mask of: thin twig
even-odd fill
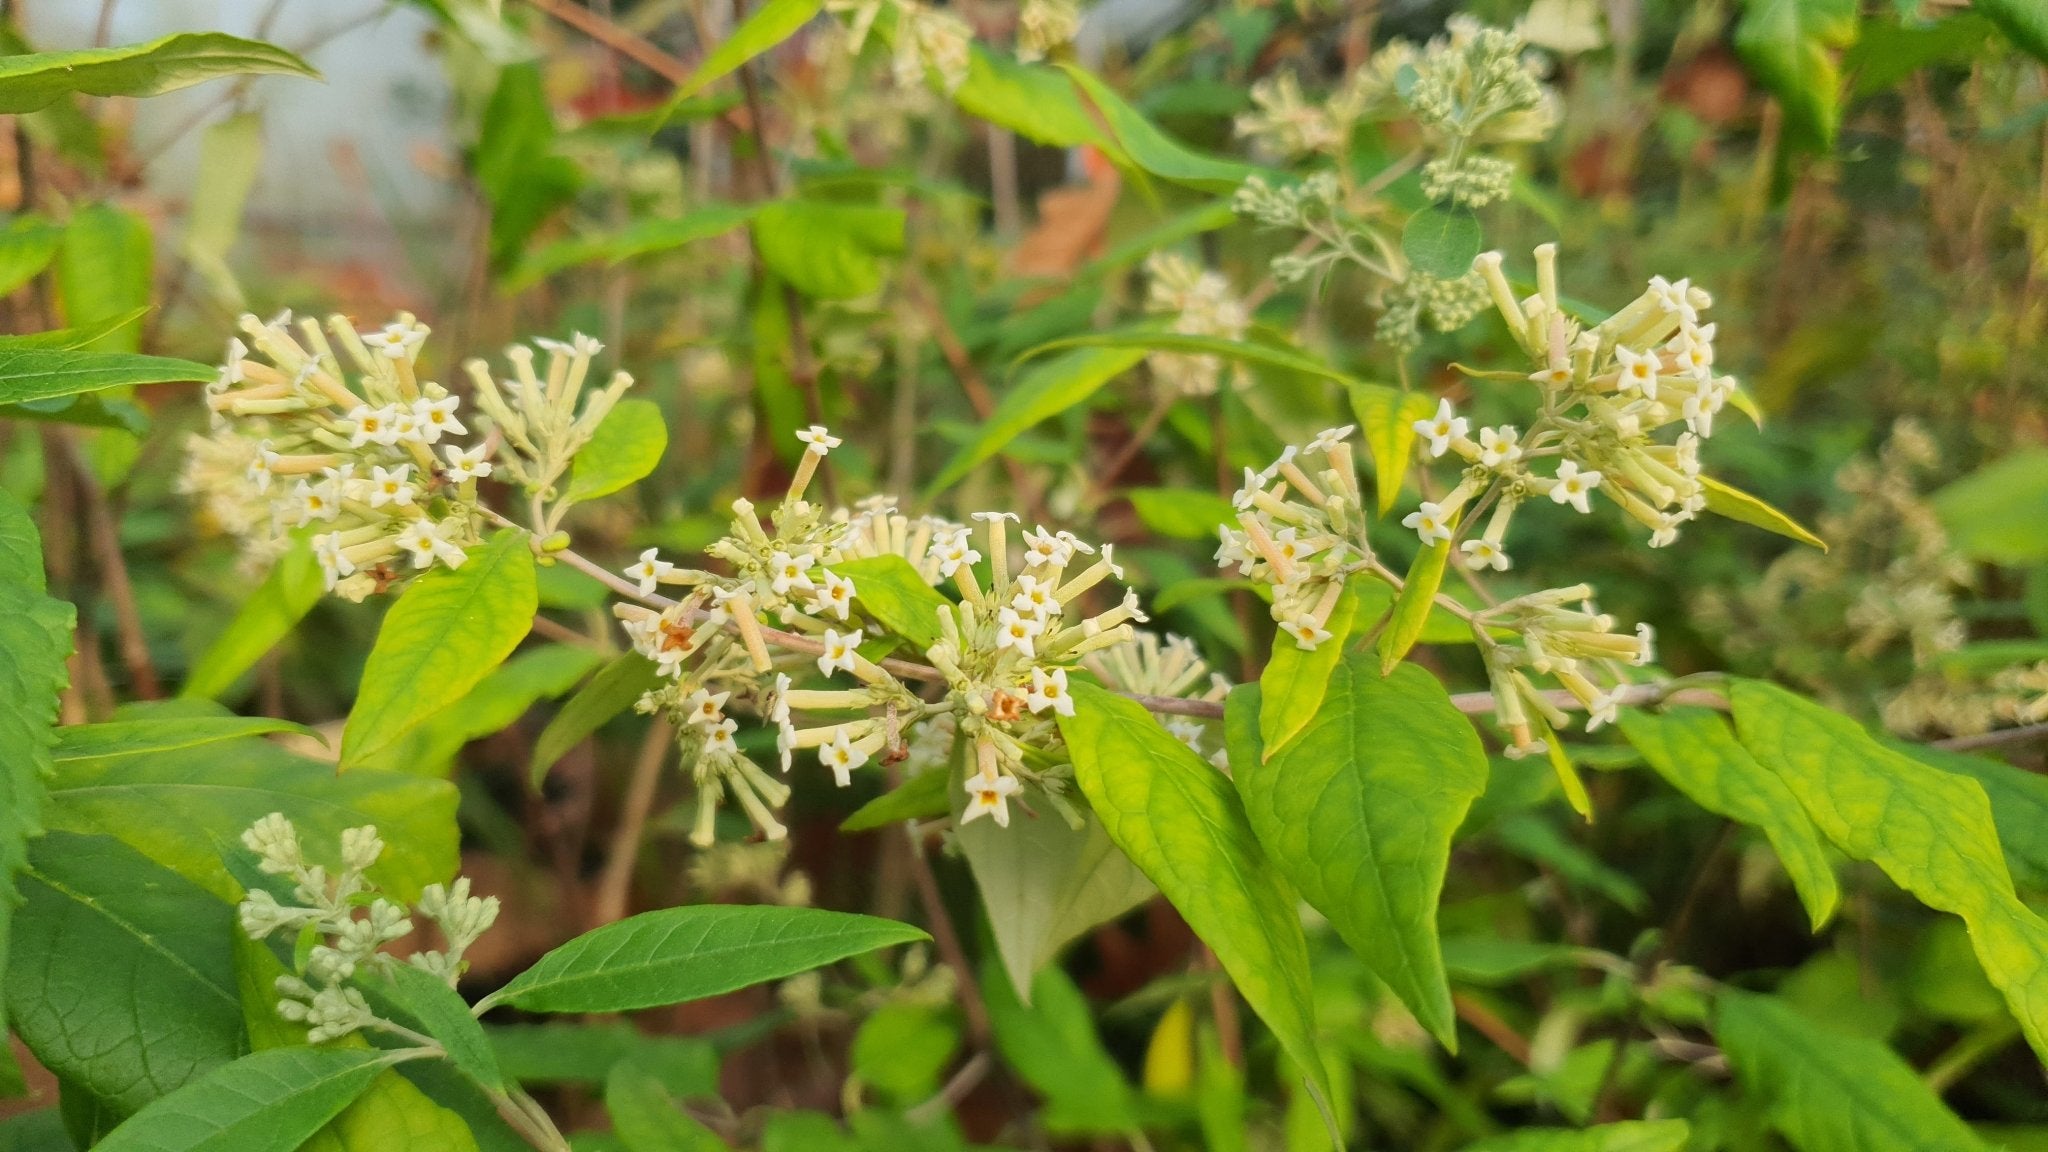
[[[1096,476],[1081,503],[1081,507],[1091,507],[1107,496],[1110,489],[1124,472],[1142,452],[1168,416],[1176,398],[1172,392],[1162,390],[1146,415],[1116,455]]]
[[[942,960],[953,971],[963,1015],[966,1019],[970,1041],[977,1049],[986,1050],[991,1042],[992,1030],[984,1001],[965,953],[924,850],[922,834],[914,822],[906,822],[905,829],[909,841],[911,870],[934,942]]]
[[[648,728],[638,755],[593,902],[593,928],[622,920],[626,914],[632,879],[646,823],[657,792],[663,766],[675,733],[666,719],[657,715]]]
[[[965,1062],[935,1095],[907,1110],[903,1115],[912,1125],[921,1126],[962,1102],[978,1085],[992,1067],[992,1061],[987,1051],[977,1051]]]
[[[143,700],[161,699],[161,689],[153,665],[119,539],[118,527],[107,498],[82,456],[69,429],[52,429],[45,446],[55,446],[63,458],[82,503],[87,537],[105,593],[115,612],[119,652],[128,675],[130,691]]]
[[[1951,750],[1962,751],[2026,742],[2037,739],[2048,739],[2048,722],[2039,723],[1973,735],[1952,737],[1930,742],[1929,747]]]
[[[605,642],[566,626],[544,616],[536,615],[531,623],[533,633],[558,642],[586,648],[607,654],[612,649]]]
[[[607,48],[647,68],[671,83],[679,86],[688,80],[693,71],[689,65],[629,30],[587,9],[558,0],[526,0],[530,5],[544,14],[575,29]]]
[[[1530,1043],[1496,1014],[1465,992],[1453,992],[1452,1001],[1457,1017],[1475,1029],[1518,1063],[1527,1066],[1531,1059]]]

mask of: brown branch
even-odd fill
[[[2044,722],[1967,736],[1958,736],[1930,742],[1928,746],[1947,750],[1963,751],[2000,746],[2040,739],[2048,739],[2048,722]]]
[[[161,699],[161,688],[153,666],[120,543],[117,523],[106,496],[79,451],[69,429],[50,429],[44,441],[46,448],[54,448],[64,461],[83,506],[87,538],[104,591],[115,612],[118,648],[133,694],[144,700]]]
[[[558,0],[527,0],[528,4],[544,14],[575,29],[605,47],[645,67],[678,87],[686,82],[692,73],[690,66],[631,31],[585,8]]]
[[[662,769],[673,739],[673,728],[665,718],[656,716],[644,736],[593,901],[592,928],[622,920],[627,912],[631,883],[649,813],[658,790]]]
[[[1465,992],[1453,992],[1452,999],[1457,1017],[1475,1029],[1518,1063],[1527,1066],[1531,1059],[1530,1043],[1490,1009]]]
[[[943,962],[953,971],[962,1011],[967,1023],[970,1041],[977,1050],[988,1050],[992,1036],[992,1030],[984,1001],[930,865],[925,853],[922,834],[915,822],[906,822],[905,829],[909,842],[911,872],[937,949]]]

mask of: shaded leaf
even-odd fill
[[[2014,43],[2043,63],[2048,63],[2048,10],[2034,0],[1972,0],[1974,8],[1992,21]]]
[[[91,761],[95,770],[119,769],[125,761],[271,733],[294,732],[310,734],[311,730],[293,722],[264,717],[216,716],[117,721],[60,728],[52,759],[57,768],[67,769],[77,762]]]
[[[1792,131],[1825,149],[1832,149],[1841,118],[1842,84],[1838,55],[1856,39],[1859,23],[1856,0],[1745,0],[1743,13],[1734,30],[1734,47],[1761,83],[1780,100]]]
[[[1930,499],[1955,548],[1970,558],[2008,565],[2031,564],[2048,558],[2048,449],[2033,449],[2011,453],[1937,491]]]
[[[393,1054],[370,1049],[291,1047],[255,1053],[222,1067],[145,1108],[95,1147],[104,1152],[292,1152],[353,1102],[394,1059]]]
[[[1134,488],[1123,491],[1145,526],[1158,534],[1184,539],[1215,539],[1219,526],[1235,522],[1236,513],[1229,500],[1210,492],[1194,489],[1158,488]]]
[[[629,1060],[614,1065],[605,1083],[605,1105],[612,1121],[614,1135],[629,1152],[709,1152],[727,1147],[716,1135],[680,1110],[658,1077]]]
[[[603,656],[593,649],[563,644],[551,644],[522,651],[488,674],[458,706],[443,710],[414,729],[407,737],[359,767],[447,778],[465,745],[513,726],[536,702],[566,694],[598,665]]]
[[[183,697],[218,699],[248,670],[283,640],[319,600],[325,588],[322,573],[308,542],[294,541],[259,585],[244,597],[234,617],[193,665],[180,692]]]
[[[40,215],[24,213],[13,216],[0,229],[0,294],[11,294],[46,269],[56,254],[63,229]]]
[[[1528,1128],[1481,1141],[1466,1147],[1463,1152],[1683,1152],[1690,1136],[1690,1127],[1685,1120],[1663,1120],[1619,1122],[1582,1129],[1556,1129]]]
[[[2048,891],[2048,776],[1985,757],[1889,739],[1884,742],[1891,748],[1944,771],[1974,778],[1983,788],[1991,805],[1993,818],[2008,869],[2019,887]]]
[[[948,773],[942,770],[929,770],[911,778],[900,786],[868,802],[843,821],[839,827],[842,832],[868,831],[909,820],[935,819],[949,814]]]
[[[581,237],[555,242],[523,255],[516,267],[502,278],[502,287],[509,292],[517,292],[565,269],[599,261],[615,264],[641,256],[677,250],[694,242],[724,235],[751,220],[758,206],[717,204],[697,209],[678,217],[642,219],[615,233]]]
[[[0,348],[0,403],[19,403],[141,384],[212,381],[219,370],[185,360],[135,354],[37,348]]]
[[[751,60],[786,40],[818,14],[822,7],[822,0],[768,0],[753,12],[706,56],[689,78],[678,87],[672,99],[672,105],[689,99],[712,83],[734,72]]]
[[[984,963],[982,985],[997,1047],[1009,1065],[1047,1100],[1039,1119],[1049,1133],[1059,1135],[1124,1132],[1138,1127],[1134,1095],[1126,1077],[1097,1034],[1086,998],[1058,967],[1044,968],[1034,979],[1029,1005],[1023,1002],[998,964]]]
[[[460,995],[441,978],[409,964],[399,963],[390,967],[387,994],[422,1026],[420,1030],[437,1040],[447,1052],[449,1060],[487,1089],[502,1091],[506,1082],[488,1038]]]
[[[997,455],[1015,438],[1040,423],[1089,400],[1101,388],[1144,358],[1144,350],[1135,348],[1079,349],[1053,357],[1029,369],[999,400],[994,411],[980,425],[973,440],[960,448],[925,489],[928,495],[941,491],[968,474],[973,468]]]
[[[646,693],[659,686],[662,680],[653,662],[633,651],[613,659],[565,704],[536,739],[529,774],[529,783],[537,789],[550,768],[569,750],[630,707]]]
[[[781,200],[760,207],[751,225],[762,264],[798,291],[814,299],[847,299],[871,295],[881,287],[884,274],[882,258],[899,254],[904,250],[905,215],[900,209],[807,200]]]
[[[1062,70],[1079,86],[1098,111],[1131,163],[1161,179],[1216,193],[1230,193],[1259,170],[1238,161],[1203,155],[1172,139],[1095,75],[1075,65],[1061,65]]]
[[[1468,274],[1483,245],[1483,235],[1477,216],[1470,209],[1432,205],[1412,215],[1403,229],[1401,241],[1403,253],[1414,267],[1427,275],[1446,280],[1456,280]]]
[[[152,301],[154,254],[150,224],[139,215],[108,202],[95,202],[78,209],[68,221],[59,251],[56,280],[67,323],[76,328],[91,328],[147,307]],[[140,349],[140,329],[124,327],[109,328],[81,348],[86,351],[134,354]],[[212,379],[217,370],[209,368],[205,379]]]

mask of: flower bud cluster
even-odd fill
[[[1271,616],[1297,647],[1312,650],[1332,635],[1325,625],[1341,599],[1348,577],[1372,565],[1372,552],[1366,540],[1367,517],[1349,439],[1356,426],[1327,429],[1305,447],[1290,446],[1264,472],[1246,469],[1244,485],[1232,496],[1239,527],[1221,526],[1217,564],[1272,586]]]
[[[958,89],[967,79],[973,36],[972,27],[956,13],[913,0],[826,0],[826,10],[848,19],[847,52],[857,56],[886,6],[893,20],[892,76],[899,88],[921,88],[928,75],[936,75],[947,95]]]
[[[571,504],[556,488],[580,452],[634,380],[628,374],[616,371],[601,388],[590,380],[592,361],[604,346],[578,332],[568,342],[536,338],[531,345],[513,344],[503,353],[513,372],[509,378],[497,378],[483,359],[470,359],[463,366],[473,385],[475,401],[501,443],[500,459],[504,474],[534,496],[537,505],[553,503],[530,527],[543,537],[555,532]],[[537,367],[535,348],[548,356],[544,371]]]
[[[307,1025],[309,1044],[337,1039],[367,1027],[394,1027],[378,1017],[351,982],[366,969],[385,971],[398,961],[383,949],[412,932],[415,925],[402,905],[382,898],[365,876],[386,847],[372,826],[352,828],[341,833],[340,869],[333,873],[307,860],[295,826],[280,813],[272,813],[253,824],[240,838],[264,874],[289,880],[291,903],[283,903],[267,888],[251,888],[237,909],[241,928],[251,939],[262,940],[279,931],[294,935],[310,929],[320,941],[307,950],[297,972],[277,978],[280,1016]],[[444,949],[414,953],[408,962],[455,985],[466,966],[462,955],[494,923],[499,907],[497,899],[472,897],[467,879],[457,879],[452,886],[432,885],[422,892],[416,914],[438,925],[446,943]]]
[[[1555,128],[1559,114],[1555,97],[1542,82],[1544,64],[1529,54],[1526,44],[1516,31],[1486,26],[1473,17],[1460,15],[1447,20],[1445,34],[1419,46],[1396,39],[1375,54],[1371,64],[1352,79],[1355,94],[1346,99],[1366,116],[1389,118],[1406,113],[1427,132],[1451,146],[1449,156],[1457,157],[1460,145],[1535,141],[1546,138]]]
[[[1080,664],[1107,687],[1123,693],[1222,702],[1232,686],[1222,674],[1211,671],[1193,642],[1179,635],[1138,631],[1132,638],[1084,657]],[[1215,726],[1189,716],[1168,714],[1160,718],[1166,729],[1199,755],[1203,755],[1220,770],[1229,771],[1227,753],[1216,740]]]
[[[218,376],[205,390],[214,425],[209,435],[193,438],[181,483],[219,526],[242,537],[251,561],[264,562],[282,553],[293,530],[308,527],[329,589],[356,601],[435,563],[459,568],[468,546],[479,541],[476,480],[492,474],[493,441],[465,445],[460,398],[417,372],[417,357],[429,331],[407,313],[377,332],[359,333],[344,317],[332,316],[324,325],[286,313],[266,322],[245,314]]]
[[[1159,252],[1148,257],[1145,267],[1149,279],[1147,311],[1172,317],[1172,331],[1177,334],[1242,340],[1250,324],[1250,313],[1221,273],[1206,270],[1178,254]],[[1172,394],[1183,396],[1208,396],[1217,392],[1225,365],[1220,357],[1199,353],[1153,352],[1146,359],[1155,380]],[[1231,365],[1233,387],[1242,389],[1249,381],[1241,365]]]
[[[1043,59],[1055,50],[1072,42],[1081,25],[1081,13],[1078,0],[1024,0],[1019,16],[1016,54],[1020,61],[1033,62]]]
[[[1541,750],[1530,717],[1533,711],[1552,731],[1568,727],[1569,718],[1546,699],[1530,679],[1531,673],[1552,678],[1572,695],[1586,711],[1588,732],[1615,721],[1619,706],[1615,686],[1626,681],[1623,666],[1643,667],[1654,658],[1654,632],[1648,624],[1636,623],[1633,632],[1615,632],[1616,620],[1597,611],[1590,602],[1592,587],[1582,584],[1524,595],[1474,615],[1473,627],[1485,659],[1498,721],[1511,737],[1507,752],[1512,758]],[[1507,642],[1496,639],[1490,630],[1506,630],[1516,638]]]

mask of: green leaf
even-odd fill
[[[391,998],[423,1027],[419,1029],[439,1042],[448,1054],[448,1059],[486,1089],[503,1092],[506,1082],[488,1038],[462,997],[441,978],[409,964],[402,963],[391,966],[387,991]]]
[[[2036,891],[2048,891],[2048,776],[1985,757],[1889,739],[1884,742],[1891,748],[1944,771],[1975,778],[1987,794],[2007,864],[2017,886]]]
[[[1283,345],[1173,332],[1154,327],[1140,327],[1123,330],[1070,336],[1041,343],[1020,354],[1012,364],[1017,366],[1049,353],[1077,348],[1114,348],[1210,355],[1326,379],[1351,388],[1372,387],[1312,356]]]
[[[150,223],[138,215],[107,202],[91,203],[73,214],[66,227],[57,262],[58,289],[67,323],[78,328],[91,327],[149,306],[152,300],[154,253]],[[82,348],[95,352],[135,354],[140,348],[140,329],[118,328],[109,330]],[[208,367],[208,380],[219,371]]]
[[[1581,952],[1568,945],[1537,942],[1488,935],[1446,937],[1441,940],[1442,959],[1447,973],[1458,982],[1488,986],[1499,986],[1518,980],[1532,973],[1555,967],[1569,966]]]
[[[53,53],[34,53],[0,58],[0,115],[36,112],[70,93],[104,96],[151,97],[226,75],[289,74],[319,79],[319,73],[296,55],[273,45],[218,33],[181,33],[144,44]]]
[[[951,95],[956,104],[970,115],[1011,130],[1036,143],[1063,148],[1086,145],[1098,148],[1119,164],[1128,160],[1119,144],[1112,138],[1066,76],[1048,66],[1022,63],[1000,53],[989,51],[978,42],[971,44],[967,79]]]
[[[1923,25],[1874,20],[1864,25],[1860,38],[1844,59],[1844,69],[1853,76],[1853,95],[1860,98],[1882,92],[1904,81],[1919,69],[1944,62],[1960,65],[1972,60],[1996,30],[1992,22],[1974,14],[1960,13]]]
[[[29,1111],[19,1112],[0,1121],[0,1152],[76,1152],[77,1146],[66,1132],[60,1110],[55,1107],[45,1107]]]
[[[680,1110],[661,1080],[649,1071],[629,1060],[614,1065],[605,1082],[605,1103],[616,1136],[629,1152],[709,1152],[727,1147],[716,1135]]]
[[[533,556],[526,533],[508,528],[469,552],[467,561],[459,569],[434,568],[408,588],[386,615],[364,669],[361,689],[342,737],[341,766],[344,771],[396,742],[416,726],[460,700],[511,653],[530,630],[538,603]]]
[[[2017,45],[2040,61],[2048,64],[2048,11],[2034,0],[1973,0],[1973,7],[1989,19]]]
[[[662,681],[654,663],[635,652],[624,653],[605,666],[564,705],[536,739],[529,769],[529,783],[537,789],[549,770],[565,753],[632,706],[647,692],[659,686]]]
[[[997,1046],[1008,1065],[1047,1100],[1038,1118],[1050,1135],[1061,1136],[1125,1132],[1138,1128],[1135,1095],[1120,1066],[1099,1039],[1087,1001],[1070,979],[1057,966],[1044,968],[1034,979],[1029,1004],[1022,1002],[1009,979],[996,963],[984,963],[981,984]]]
[[[210,125],[201,139],[198,186],[194,192],[183,243],[186,259],[205,277],[223,301],[239,309],[244,297],[226,259],[240,234],[244,208],[263,161],[261,114],[244,111]]]
[[[1298,738],[1262,758],[1233,759],[1233,777],[1254,831],[1279,870],[1448,1050],[1456,1050],[1456,1027],[1435,923],[1454,833],[1486,785],[1488,767],[1477,733],[1433,675],[1415,665],[1402,665],[1383,678],[1368,656],[1354,653],[1336,665],[1320,708]],[[1242,685],[1231,693],[1225,724],[1241,731],[1232,748],[1251,742],[1251,717],[1261,714],[1260,689]]]
[[[583,1024],[557,1023],[490,1026],[485,1029],[506,1077],[524,1083],[602,1085],[614,1064],[629,1059],[658,1074],[671,1091],[684,1096],[718,1094],[719,1062],[717,1050],[705,1038],[647,1035],[625,1022],[617,1021]]]
[[[293,1152],[364,1092],[378,1075],[399,1057],[373,1049],[289,1047],[257,1052],[225,1066],[144,1108],[97,1146],[98,1152]]]
[[[885,271],[882,259],[904,252],[905,215],[900,209],[807,200],[781,200],[760,207],[751,225],[763,265],[802,294],[817,299],[836,300],[870,296],[881,288]]]
[[[522,651],[488,674],[457,707],[446,709],[419,725],[407,737],[358,767],[448,778],[464,745],[511,727],[537,702],[566,694],[601,662],[601,653],[585,647],[552,644]]]
[[[42,1064],[124,1115],[238,1057],[244,1049],[242,1019],[233,966],[234,913],[227,903],[111,838],[52,831],[35,843],[23,882],[16,948],[6,973],[5,993],[14,1029]]]
[[[928,496],[943,490],[995,455],[1018,436],[1042,422],[1089,400],[1099,389],[1143,359],[1144,351],[1136,348],[1079,349],[1045,360],[1023,374],[1016,384],[1003,394],[990,416],[980,424],[974,439],[959,449],[925,490]]]
[[[1081,88],[1132,163],[1148,173],[1168,181],[1211,192],[1225,194],[1234,192],[1247,178],[1260,170],[1240,162],[1199,154],[1167,135],[1095,75],[1080,67],[1061,64],[1062,70]]]
[[[1502,817],[1492,829],[1503,846],[1522,858],[1545,866],[1571,885],[1597,893],[1624,909],[1639,914],[1648,906],[1648,898],[1640,886],[1626,874],[1611,867],[1562,832],[1549,820],[1536,812],[1520,811]]]
[[[217,716],[198,716],[161,719],[127,720],[60,728],[52,759],[60,771],[79,761],[94,761],[99,768],[118,767],[122,761],[276,732],[294,732],[311,734],[312,730],[293,722],[264,717]]]
[[[1989,1152],[1987,1146],[1949,1109],[1908,1064],[1879,1041],[1824,1027],[1774,998],[1726,989],[1719,994],[1714,1033],[1747,1091],[1767,1104],[1769,1122],[1795,1146],[1807,1152]]]
[[[308,542],[295,540],[258,586],[243,599],[234,617],[193,665],[180,694],[187,698],[219,699],[248,670],[283,640],[320,599],[324,589],[322,573]]]
[[[1700,476],[1700,480],[1706,499],[1706,509],[1727,518],[1755,526],[1827,552],[1829,545],[1815,534],[1776,508],[1756,497],[1708,476]]]
[[[1856,40],[1859,22],[1856,0],[1744,0],[1744,12],[1734,31],[1734,46],[1756,77],[1781,102],[1791,131],[1825,150],[1833,147],[1841,116],[1843,84],[1838,61],[1840,53]]]
[[[928,583],[907,560],[893,553],[838,562],[830,567],[834,573],[855,582],[854,607],[880,622],[886,629],[909,639],[919,651],[930,648],[939,639],[939,613],[951,603]]]
[[[909,820],[934,819],[948,815],[951,809],[948,795],[949,773],[942,770],[930,770],[913,777],[898,787],[868,802],[843,821],[840,826],[841,832],[864,832]]]
[[[1361,586],[1378,582],[1366,577],[1348,585],[1323,626],[1332,635],[1312,649],[1302,649],[1289,637],[1276,638],[1271,657],[1259,678],[1258,737],[1267,757],[1275,755],[1309,724],[1321,709],[1331,678],[1360,619],[1359,607]]]
[[[1156,533],[1183,539],[1214,539],[1220,525],[1235,523],[1236,513],[1229,500],[1210,492],[1198,489],[1135,488],[1124,491],[1144,525]]]
[[[715,204],[691,211],[678,217],[641,220],[617,232],[576,238],[556,242],[522,256],[517,266],[503,277],[501,287],[508,292],[518,292],[558,272],[587,263],[602,261],[617,264],[641,256],[672,251],[702,240],[724,235],[751,220],[759,206]]]
[[[369,875],[393,899],[412,901],[426,884],[450,880],[457,868],[456,789],[446,782],[386,773],[336,774],[332,766],[299,757],[268,741],[247,739],[122,760],[79,759],[61,763],[51,781],[49,821],[52,828],[111,835],[228,901],[239,899],[242,889],[221,859],[222,845],[271,811],[285,814],[317,852],[331,851],[345,828],[376,824],[389,846]],[[178,813],[178,820],[162,819],[165,812]]]
[[[1450,540],[1440,540],[1420,551],[1412,562],[1377,645],[1382,675],[1391,673],[1421,638],[1436,608],[1435,599],[1445,572],[1450,546]]]
[[[1757,762],[1743,747],[1724,718],[1707,709],[1680,707],[1656,715],[1632,709],[1622,712],[1618,726],[1658,774],[1706,810],[1760,829],[1770,841],[1799,894],[1816,932],[1829,920],[1839,901],[1839,887],[1820,834],[1803,812],[1795,795],[1776,774]]]
[[[1691,1135],[1689,1124],[1683,1119],[1612,1123],[1585,1129],[1556,1129],[1528,1128],[1481,1141],[1466,1147],[1463,1152],[1683,1152]]]
[[[550,952],[478,1006],[505,1004],[533,1012],[614,1012],[682,1003],[789,976],[880,948],[928,938],[915,927],[876,918],[815,909],[762,906],[699,905],[645,913],[587,932]]]
[[[1295,910],[1295,900],[1263,852],[1229,780],[1165,730],[1141,706],[1089,683],[1074,685],[1075,714],[1058,722],[1072,756],[1078,783],[1112,840],[1160,889],[1214,953],[1248,1002],[1274,1033],[1286,1054],[1311,1076],[1313,1088],[1328,1100],[1327,1076],[1314,1044],[1315,1028],[1306,943]]]
[[[10,404],[143,384],[211,381],[219,370],[185,360],[132,354],[37,348],[0,349],[0,403]]]
[[[1425,274],[1443,280],[1457,280],[1471,272],[1474,260],[1483,248],[1483,233],[1476,214],[1471,209],[1431,205],[1412,215],[1402,231],[1402,251],[1412,266]]]
[[[0,799],[0,975],[8,971],[17,877],[28,864],[27,844],[44,830],[46,778],[52,767],[51,748],[60,695],[68,682],[67,660],[72,650],[73,606],[46,596],[40,542],[27,509],[0,490],[0,702]],[[6,1013],[0,1009],[0,1032],[4,1032]]]
[[[56,254],[63,233],[62,229],[42,216],[27,213],[13,216],[0,229],[0,295],[11,294],[46,269]]]
[[[734,72],[756,57],[782,43],[819,14],[823,0],[768,0],[752,13],[705,57],[692,74],[675,92],[671,103],[678,104],[692,97],[712,83]]]
[[[1986,974],[2002,993],[2036,1051],[2048,1056],[2048,924],[2017,899],[2002,855],[1990,805],[1980,784],[1967,777],[1950,774],[1877,744],[1857,723],[1774,685],[1737,678],[1729,687],[1740,740],[1757,760],[1781,776],[1823,833],[1851,858],[1874,862],[1897,884],[1929,906],[1962,917]]]
[[[556,152],[557,133],[537,62],[524,62],[503,68],[482,117],[474,162],[478,184],[491,208],[489,252],[492,269],[500,271],[514,267],[528,239],[560,208],[572,200],[584,181],[582,172],[572,160]]]
[[[1406,392],[1382,385],[1360,384],[1348,389],[1352,409],[1360,424],[1374,461],[1376,495],[1379,512],[1384,515],[1395,506],[1408,470],[1416,434],[1413,426],[1416,421],[1428,418],[1434,410],[1429,394]]]
[[[566,496],[570,501],[585,501],[615,493],[641,480],[656,469],[668,445],[668,433],[659,405],[647,399],[630,398],[619,401],[595,430],[588,445],[576,455]]]
[[[2034,449],[2010,454],[1939,490],[1930,499],[1955,548],[1969,558],[2014,566],[2048,560],[2048,449]]]
[[[913,1002],[885,1003],[862,1022],[855,1035],[850,1056],[853,1071],[863,1085],[898,1105],[913,1105],[936,1094],[941,1078],[960,1044],[960,1032],[938,1006]]]

